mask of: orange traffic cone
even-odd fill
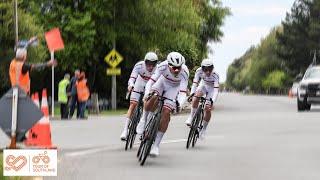
[[[39,95],[37,91],[34,95],[34,97],[33,101],[36,105],[39,109],[40,108],[39,97]]]
[[[49,119],[49,113],[47,97],[47,92],[45,88],[42,93],[41,110],[43,112],[44,116],[32,129],[32,145],[41,148],[57,148],[53,146],[51,140],[51,131]]]
[[[34,99],[35,101],[35,94],[32,94],[31,97],[32,101],[35,102]]]
[[[24,142],[25,145],[27,146],[31,146],[35,144],[35,141],[34,141],[36,134],[34,132],[36,128],[37,124],[33,126],[26,134],[27,139]],[[40,108],[39,98],[39,94],[36,92],[35,94],[31,94],[33,95],[31,96],[33,101],[38,108]]]

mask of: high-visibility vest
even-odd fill
[[[68,101],[67,91],[67,87],[69,84],[70,83],[68,79],[63,79],[63,80],[59,82],[58,95],[58,100],[61,104],[62,103],[66,104]]]
[[[86,84],[87,80],[85,79],[81,79],[83,80],[77,81],[76,85],[77,89],[77,92],[78,100],[81,102],[87,101],[89,99],[90,93],[88,88]]]
[[[13,59],[10,64],[9,74],[10,78],[11,84],[12,87],[17,85],[21,88],[28,94],[30,93],[30,79],[29,72],[28,72],[24,74],[22,73],[22,69],[24,62],[18,61],[15,59]]]

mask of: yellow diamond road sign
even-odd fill
[[[123,59],[123,57],[114,49],[105,57],[105,61],[113,68],[117,67],[122,61]]]

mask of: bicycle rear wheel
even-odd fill
[[[127,150],[129,146],[131,150],[133,142],[131,141],[134,141],[135,136],[136,132],[136,128],[138,121],[138,119],[137,119],[139,115],[139,109],[137,106],[134,111],[134,113],[132,117],[133,117],[129,125],[129,132],[126,140],[125,149],[126,150]]]
[[[132,126],[130,130],[129,131],[129,132],[126,143],[125,149],[126,151],[129,147],[131,150],[134,143],[136,135],[136,128],[137,124],[133,124],[130,126]]]
[[[195,132],[192,142],[192,147],[194,147],[196,143],[198,138],[199,138],[199,131],[197,130],[195,130]]]
[[[136,132],[136,128],[139,122],[140,118],[140,116],[137,117],[139,118],[136,118],[132,128],[132,131],[129,137],[130,139],[130,141],[129,148],[132,149],[133,145],[134,144],[137,133]]]
[[[137,117],[134,125],[134,129],[133,133],[131,137],[130,149],[132,149],[137,133],[136,132],[136,128],[140,120],[142,111],[142,107],[140,107],[139,109],[138,107],[137,113]]]
[[[135,139],[136,135],[136,132],[134,132],[131,137],[130,144],[129,148],[132,149]]]
[[[129,127],[129,131],[128,135],[126,139],[125,150],[127,150],[131,140],[132,132],[132,128],[133,122],[130,122]]]

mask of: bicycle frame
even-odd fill
[[[142,92],[132,91],[130,94],[130,96],[132,92],[135,93],[139,93],[140,95],[140,97],[138,103],[131,116],[131,119],[128,130],[128,135],[126,140],[125,149],[126,151],[128,148],[129,147],[131,149],[133,145],[135,138],[136,134],[136,130],[135,130],[140,118],[142,112],[143,104],[143,99],[144,93]]]
[[[158,96],[158,99],[159,103],[155,112],[153,116],[146,121],[148,121],[144,132],[142,136],[140,147],[139,147],[137,155],[139,157],[140,165],[143,166],[150,152],[152,144],[154,143],[160,124],[162,113],[164,102],[166,100],[170,100],[164,97],[156,94],[155,94],[153,95]]]
[[[195,97],[200,99],[199,102],[201,104],[199,104],[197,109],[192,120],[188,137],[186,148],[188,149],[189,148],[191,141],[192,143],[192,148],[195,145],[199,136],[199,132],[201,131],[203,127],[202,122],[203,124],[204,112],[205,104],[207,100],[210,101],[211,101],[211,99],[207,99],[203,97],[201,97],[195,96]]]
[[[147,120],[147,124],[145,129],[146,129],[151,125],[152,121],[152,120],[156,120],[160,122],[161,118],[162,111],[164,103],[164,100],[168,99],[162,96],[156,95],[158,98],[159,103],[153,115],[150,119]]]

